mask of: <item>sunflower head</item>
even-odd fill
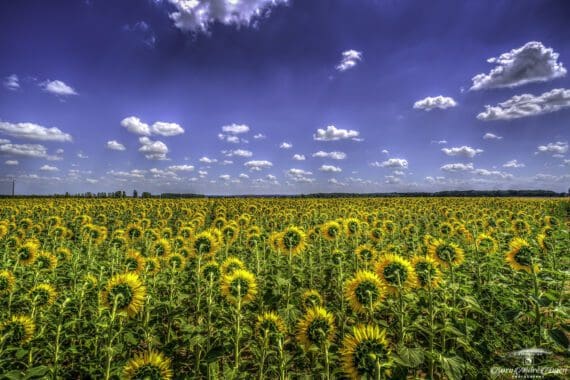
[[[353,332],[345,337],[341,351],[342,365],[344,371],[351,379],[372,378],[381,378],[381,374],[377,374],[378,370],[384,371],[391,366],[390,352],[385,331],[374,325],[359,325],[353,328]]]
[[[182,254],[178,253],[170,253],[165,259],[165,261],[168,267],[174,271],[180,271],[184,269],[187,263],[186,259]]]
[[[335,221],[329,221],[320,227],[321,235],[322,233],[323,238],[330,241],[335,240],[339,238],[341,234],[341,227],[339,223]]]
[[[147,274],[151,276],[154,276],[160,272],[161,268],[160,260],[158,258],[154,257],[149,257],[151,258],[145,258],[145,265],[144,269]]]
[[[23,345],[32,339],[35,331],[35,324],[33,320],[26,316],[21,316],[13,315],[10,319],[0,324],[0,341],[6,345],[4,346],[17,345]]]
[[[451,265],[460,265],[464,260],[464,252],[457,244],[453,243],[449,243],[438,239],[433,244],[429,246],[428,251],[431,257],[441,265],[445,267],[449,267]]]
[[[322,307],[315,307],[308,310],[298,324],[297,331],[297,339],[307,350],[313,345],[319,347],[325,342],[333,340],[335,334],[334,317],[332,314]]]
[[[50,253],[45,251],[41,251],[36,257],[35,262],[35,266],[40,270],[47,270],[47,271],[55,269],[56,266],[58,261],[56,256]]]
[[[66,262],[70,260],[72,256],[70,249],[66,247],[60,247],[56,249],[55,254],[56,257],[59,262]]]
[[[286,335],[286,328],[284,323],[281,317],[277,313],[273,312],[267,312],[262,314],[257,317],[257,322],[255,328],[257,336],[262,340],[268,338],[270,344],[274,344],[276,341],[276,337]]]
[[[338,265],[342,264],[343,260],[344,260],[344,256],[343,252],[339,249],[336,249],[331,252],[331,259],[334,265]]]
[[[398,255],[392,254],[386,254],[377,262],[375,269],[376,273],[383,281],[387,286],[389,292],[394,293],[403,290],[408,290],[416,286],[416,275],[412,266],[409,261]]]
[[[40,284],[31,289],[29,293],[29,297],[34,304],[39,307],[46,307],[50,306],[54,304],[57,298],[57,293],[53,286],[49,284]]]
[[[553,238],[552,235],[547,235],[542,233],[537,236],[537,240],[538,244],[543,252],[549,252],[553,251],[555,247],[555,243]]]
[[[172,249],[171,245],[169,241],[169,240],[163,238],[157,240],[152,244],[150,248],[150,252],[152,256],[163,257],[168,256],[170,253]]]
[[[416,274],[418,286],[423,288],[428,287],[434,288],[440,285],[441,279],[441,274],[439,269],[435,260],[428,256],[418,255],[413,258],[411,262]]]
[[[361,225],[360,227],[360,222],[358,219],[354,218],[349,218],[344,222],[345,230],[347,236],[355,236],[359,232]]]
[[[220,265],[215,261],[208,261],[201,269],[203,278],[204,277],[209,283],[210,281],[214,282],[218,281],[220,279],[221,275]]]
[[[529,243],[525,240],[521,238],[515,238],[509,243],[510,251],[506,253],[506,257],[505,258],[507,262],[512,269],[521,271],[525,271],[529,273],[538,271],[538,265],[534,263],[536,260],[534,253]]]
[[[25,243],[16,250],[17,257],[20,263],[25,266],[28,266],[34,263],[39,247],[39,245],[35,242],[31,241]]]
[[[127,363],[123,369],[123,375],[125,379],[131,380],[140,379],[163,380],[172,380],[173,374],[171,367],[171,360],[164,356],[161,352],[152,351],[142,354],[137,355]]]
[[[476,240],[476,245],[479,252],[487,254],[491,254],[497,252],[498,249],[498,245],[496,241],[492,236],[485,234],[479,234]]]
[[[131,272],[139,273],[143,271],[145,267],[145,258],[136,250],[129,250],[125,258],[125,267],[126,271]]]
[[[216,253],[219,247],[218,244],[218,239],[209,231],[204,231],[196,235],[195,235],[191,243],[191,246],[194,252],[198,256],[210,256]]]
[[[317,306],[323,306],[323,301],[322,297],[318,291],[314,289],[310,289],[303,292],[301,299],[302,306],[306,309],[308,309]]]
[[[368,244],[364,244],[359,246],[354,250],[354,253],[357,257],[360,260],[367,263],[370,262],[375,259],[377,253],[376,252],[372,246]]]
[[[242,305],[252,302],[257,294],[257,283],[254,275],[249,271],[242,269],[237,269],[230,274],[223,276],[221,287],[221,292],[229,302],[235,305],[239,303]]]
[[[369,237],[375,242],[377,242],[381,241],[383,237],[383,233],[382,229],[378,227],[375,227],[371,229],[369,233]]]
[[[305,249],[306,245],[306,235],[301,229],[297,227],[292,226],[283,231],[280,235],[280,240],[279,244],[282,252],[288,254],[289,252],[293,254],[297,254],[301,252]]]
[[[231,256],[227,258],[227,259],[223,261],[221,265],[220,270],[223,275],[228,275],[239,269],[245,269],[245,265],[242,260],[236,257],[232,256]]]
[[[119,312],[126,312],[129,317],[133,317],[143,309],[146,296],[146,289],[137,274],[130,272],[113,276],[108,282],[105,288],[101,293],[102,304],[111,309],[116,306],[116,310]]]
[[[348,300],[351,307],[356,313],[365,313],[373,311],[382,301],[386,294],[386,288],[375,273],[367,271],[359,271],[352,279],[348,280],[345,286],[345,296]]]
[[[11,272],[7,270],[0,270],[0,296],[13,292],[15,284],[15,277],[12,272]]]

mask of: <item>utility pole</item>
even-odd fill
[[[15,195],[15,177],[12,177],[12,197],[16,196]]]

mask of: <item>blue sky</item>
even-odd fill
[[[519,1],[308,0],[176,0],[58,1],[22,0],[0,4],[0,178],[16,177],[18,193],[51,193],[97,191],[199,192],[207,194],[428,191],[455,189],[516,189],[539,188],[565,191],[570,184],[570,76],[567,72],[570,61],[570,4],[566,1]]]

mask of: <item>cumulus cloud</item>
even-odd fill
[[[447,140],[432,140],[431,143],[433,144],[444,145],[448,143]]]
[[[502,165],[502,167],[507,168],[521,168],[525,167],[525,164],[523,163],[519,163],[516,159],[512,159],[514,160],[511,160]]]
[[[147,137],[142,137],[138,139],[141,145],[138,151],[144,153],[145,157],[152,160],[166,160],[166,155],[169,151],[167,145],[163,142],[158,140],[154,141]]]
[[[538,152],[543,153],[565,154],[568,150],[568,143],[559,141],[554,143],[549,143],[546,145],[542,145],[537,147]]]
[[[181,171],[185,172],[189,172],[194,170],[194,166],[190,165],[174,165],[168,167],[169,170],[175,172]]]
[[[117,151],[125,151],[126,149],[126,147],[122,144],[115,140],[110,140],[112,141],[107,141],[106,146],[107,149]]]
[[[0,132],[10,136],[25,139],[45,141],[52,141],[65,142],[72,141],[72,135],[63,132],[59,129],[54,127],[50,128],[44,127],[40,125],[32,123],[12,123],[0,121]]]
[[[483,150],[479,149],[472,148],[468,146],[460,146],[462,147],[442,148],[442,152],[449,156],[460,156],[464,157],[473,158],[474,156],[483,152]]]
[[[513,178],[513,174],[497,171],[492,171],[485,169],[473,169],[472,173],[480,176],[489,177],[493,177],[503,179],[509,179]]]
[[[496,135],[488,132],[484,134],[483,139],[488,140],[500,140],[504,138],[501,136]]]
[[[477,118],[484,121],[497,120],[509,120],[555,112],[565,108],[570,107],[570,89],[557,88],[537,96],[530,94],[515,95],[510,99],[495,106],[485,105],[485,111],[478,114]]]
[[[241,157],[252,157],[253,153],[251,151],[242,149],[235,149],[237,150],[223,151],[223,152],[226,156],[230,157],[234,156]]]
[[[208,156],[204,156],[199,159],[199,162],[207,164],[209,164],[215,163],[219,160],[215,159],[213,159],[206,157]]]
[[[264,134],[260,133],[256,134],[252,137],[256,140],[262,140],[266,138],[266,136]]]
[[[286,142],[282,142],[280,145],[280,148],[283,149],[290,149],[294,146],[290,143]]]
[[[333,125],[329,125],[326,129],[327,130],[319,128],[313,136],[313,139],[319,141],[334,141],[346,139],[352,139],[354,140],[358,138],[359,132],[354,130],[350,130],[337,128]]]
[[[13,74],[6,77],[5,78],[3,82],[4,87],[9,90],[14,91],[19,89],[20,88],[19,79],[17,75]]]
[[[224,175],[220,175],[219,178],[220,179],[224,181],[229,181],[231,178],[232,177],[228,174],[222,174]]]
[[[5,165],[7,165],[14,166],[19,164],[19,161],[17,160],[7,160],[6,162],[5,160]]]
[[[52,172],[56,172],[60,170],[57,167],[48,165],[43,165],[40,169],[41,171]]]
[[[13,144],[8,140],[0,140],[0,153],[11,155],[27,157],[38,158],[48,158],[47,149],[45,146],[38,144]]]
[[[250,171],[261,171],[262,169],[266,169],[272,167],[273,163],[269,161],[265,160],[252,160],[245,163],[244,162],[244,166],[248,167]]]
[[[331,165],[322,165],[319,169],[320,171],[325,172],[329,172],[335,173],[342,172],[342,169],[339,167]]]
[[[393,175],[388,175],[384,177],[385,179],[384,183],[389,184],[398,184],[402,181],[401,180],[400,178]]]
[[[469,171],[474,170],[473,164],[471,163],[466,164],[462,163],[450,163],[452,164],[447,164],[440,167],[441,171],[452,172],[458,172]]]
[[[237,124],[233,123],[233,124],[222,126],[222,130],[224,133],[235,134],[241,134],[249,132],[250,129],[248,125],[242,124]]]
[[[338,160],[342,160],[346,158],[346,154],[343,152],[337,151],[327,152],[323,151],[319,151],[317,152],[312,154],[312,157],[325,158],[333,159]]]
[[[414,109],[419,109],[427,111],[430,111],[434,109],[445,109],[450,108],[458,106],[456,102],[452,97],[445,97],[440,95],[435,97],[427,97],[421,100],[416,101],[413,106]]]
[[[244,173],[240,173],[238,177],[242,179],[248,179],[250,178],[249,175],[248,175]]]
[[[73,88],[62,81],[58,80],[54,80],[52,81],[48,80],[39,84],[41,88],[42,87],[45,91],[55,95],[62,96],[66,96],[79,95]]]
[[[540,42],[532,41],[527,43],[523,46],[502,54],[498,57],[489,58],[487,62],[497,65],[487,74],[481,73],[472,78],[473,85],[469,90],[479,90],[493,88],[515,87],[534,82],[543,82],[564,76],[568,72],[558,60],[559,54],[551,48],[546,47]]]
[[[139,135],[150,136],[151,132],[149,125],[141,121],[138,117],[130,116],[122,120],[120,124],[130,132]]]
[[[312,172],[301,169],[295,168],[290,168],[292,169],[287,170],[286,174],[288,178],[292,180],[293,182],[302,183],[311,183],[315,181],[315,179],[310,177],[314,174]]]
[[[342,58],[340,62],[336,67],[337,70],[342,72],[352,68],[356,66],[362,59],[362,52],[356,50],[347,50],[342,53]]]
[[[381,162],[375,162],[371,163],[371,166],[376,167],[388,168],[395,169],[407,169],[408,167],[408,162],[406,159],[396,158],[391,158],[389,159],[384,161],[380,163]]]
[[[287,4],[289,0],[249,0],[245,1],[227,0],[168,0],[175,7],[176,11],[169,14],[176,27],[184,31],[197,32],[207,32],[211,24],[216,23],[220,23],[225,25],[242,26],[248,26],[254,23],[260,18],[269,15],[272,7],[282,4]]]
[[[180,125],[176,123],[158,121],[152,124],[151,131],[154,134],[165,136],[173,136],[185,133],[184,130]]]
[[[134,169],[128,172],[124,171],[119,171],[111,170],[106,173],[112,176],[118,178],[135,179],[143,179],[146,172],[145,170]]]
[[[306,159],[306,157],[304,155],[300,154],[294,154],[293,156],[293,160],[300,161],[302,161]]]

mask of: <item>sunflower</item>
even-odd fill
[[[257,334],[260,339],[265,339],[267,336],[270,340],[270,343],[274,343],[276,336],[281,336],[286,334],[286,328],[284,323],[281,317],[277,313],[273,312],[265,312],[257,317],[257,322],[255,328]]]
[[[548,252],[554,250],[555,244],[552,235],[543,234],[539,234],[537,237],[537,241],[540,247],[543,252]],[[546,227],[549,228],[551,227]]]
[[[56,249],[55,253],[56,259],[57,257],[58,262],[66,262],[70,260],[72,256],[70,249],[66,247],[60,247]]]
[[[297,339],[307,350],[313,345],[319,346],[325,342],[333,340],[335,334],[334,317],[332,313],[321,307],[315,307],[306,311],[304,317],[299,321],[297,329]]]
[[[364,244],[359,246],[354,250],[354,254],[356,255],[358,259],[367,263],[368,263],[375,259],[377,253],[376,252],[372,246],[368,244]]]
[[[236,270],[241,269],[245,269],[245,265],[242,260],[236,257],[232,256],[224,260],[221,265],[220,270],[222,274],[223,275],[227,275],[231,274]]]
[[[280,235],[280,239],[279,244],[282,252],[288,254],[289,252],[294,255],[298,254],[304,250],[306,246],[306,235],[300,228],[293,226],[286,228]]]
[[[442,235],[446,237],[451,235],[453,234],[455,229],[454,228],[451,223],[447,222],[442,222],[438,227],[438,232]]]
[[[125,266],[126,271],[131,272],[138,273],[142,272],[145,268],[145,258],[138,251],[134,250],[129,250],[125,258]]]
[[[331,259],[334,265],[340,265],[344,260],[344,256],[343,252],[339,249],[336,249],[331,252]]]
[[[378,227],[375,227],[371,229],[368,235],[370,239],[376,243],[380,242],[382,239],[384,234],[383,233],[382,229]]]
[[[132,380],[152,379],[153,380],[167,380],[172,379],[173,375],[171,367],[171,362],[169,358],[165,357],[162,353],[152,350],[146,353],[137,355],[127,363],[123,369],[123,375],[125,379]]]
[[[398,292],[400,289],[405,290],[415,287],[416,283],[416,274],[410,262],[398,255],[392,254],[386,254],[377,262],[375,269],[376,273],[383,281],[387,286],[388,291],[392,293]]]
[[[203,277],[208,281],[214,281],[212,282],[218,281],[221,275],[220,266],[216,261],[209,261],[201,268],[202,274]]]
[[[165,258],[165,262],[167,263],[169,268],[170,268],[174,271],[179,271],[184,269],[186,265],[186,259],[182,254],[178,253],[171,253]]]
[[[301,302],[304,308],[307,309],[317,306],[323,306],[323,301],[322,297],[318,291],[314,289],[309,289],[304,292],[301,297]]]
[[[131,240],[131,241],[136,240],[142,237],[143,232],[141,226],[137,224],[129,224],[125,230],[126,239],[127,238]]]
[[[476,244],[478,251],[486,254],[490,254],[495,253],[498,249],[498,245],[495,239],[489,235],[485,234],[479,234],[476,240]]]
[[[280,247],[280,242],[282,238],[282,234],[278,232],[272,232],[269,236],[269,246],[276,252],[280,252],[281,248]]]
[[[348,300],[351,307],[356,313],[365,313],[374,309],[380,304],[386,295],[386,291],[385,287],[375,273],[368,271],[358,271],[354,277],[346,282],[345,289],[345,296]]]
[[[335,221],[329,221],[320,227],[320,230],[323,237],[327,240],[331,241],[335,240],[339,238],[341,233],[341,227],[339,223]]]
[[[7,270],[0,270],[0,296],[7,294],[9,294],[14,290],[15,282],[15,277],[12,272],[11,272]]]
[[[204,231],[194,236],[191,243],[191,247],[197,256],[210,256],[216,253],[219,247],[218,244],[218,239],[209,231]]]
[[[521,219],[516,219],[512,221],[511,226],[511,227],[513,231],[516,235],[521,236],[526,235],[530,233],[530,225],[525,220]]]
[[[35,262],[36,266],[41,270],[51,270],[55,269],[56,266],[58,261],[56,256],[48,252],[42,251],[36,256]]]
[[[246,245],[248,247],[253,250],[260,246],[262,246],[261,245],[263,241],[262,236],[259,234],[251,234],[247,236]]]
[[[177,234],[185,239],[191,239],[189,238],[193,235],[193,231],[191,227],[187,226],[181,228],[180,229]]]
[[[531,247],[524,239],[520,238],[515,238],[509,243],[510,251],[506,253],[505,258],[508,264],[515,270],[521,270],[525,271],[529,273],[538,271],[538,266],[535,264],[533,264],[534,260],[534,253],[531,248]]]
[[[221,287],[221,292],[230,303],[237,304],[239,302],[244,305],[254,300],[257,293],[257,283],[254,275],[249,271],[241,269],[237,269],[230,274],[223,276]]]
[[[34,263],[39,248],[39,244],[35,242],[31,241],[25,243],[20,247],[16,250],[17,257],[20,263],[25,266],[28,266]]]
[[[40,284],[31,289],[29,293],[29,297],[35,305],[39,307],[50,306],[54,304],[57,298],[57,293],[53,286],[49,284]]]
[[[147,274],[151,276],[153,276],[159,273],[161,269],[161,265],[159,259],[155,257],[151,257],[149,258],[145,258],[145,265],[144,269]]]
[[[372,378],[381,378],[377,372],[380,368],[381,373],[384,368],[391,366],[390,352],[385,331],[376,326],[370,325],[359,325],[354,327],[351,335],[347,335],[343,341],[343,346],[340,352],[343,370],[351,379]]]
[[[464,252],[457,244],[444,242],[443,240],[437,239],[429,246],[428,251],[429,255],[442,266],[447,267],[451,265],[460,265],[464,260]]]
[[[151,255],[157,256],[160,257],[164,257],[170,254],[171,250],[171,246],[170,242],[166,239],[162,238],[157,240],[151,245],[150,250]]]
[[[32,340],[35,330],[35,325],[34,320],[26,316],[21,316],[13,315],[10,320],[8,320],[0,324],[0,341],[5,344],[5,347],[16,345],[23,345]]]
[[[224,241],[226,245],[230,245],[237,239],[238,235],[238,227],[233,224],[226,224],[228,225],[224,225],[221,229],[223,240]]]
[[[436,261],[430,257],[426,256],[419,255],[412,258],[411,263],[415,271],[417,279],[417,284],[423,288],[428,287],[435,288],[440,285],[441,279],[441,274]]]
[[[129,317],[132,317],[141,311],[144,305],[146,294],[146,289],[137,274],[133,273],[126,273],[113,276],[107,283],[106,287],[101,293],[102,304],[107,307],[113,308],[116,302],[117,311],[127,313]]]
[[[349,218],[344,222],[345,230],[347,236],[354,236],[359,232],[361,225],[360,227],[360,222],[358,219],[354,218]]]

